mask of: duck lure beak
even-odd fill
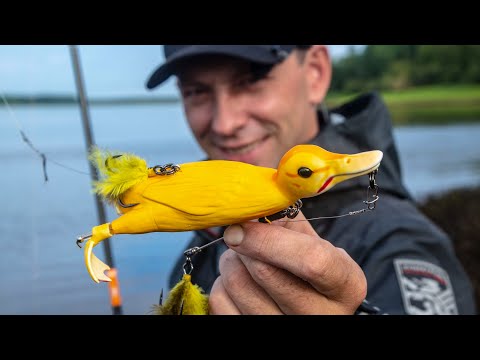
[[[331,159],[331,168],[335,169],[335,173],[327,179],[323,185],[320,188],[317,193],[320,194],[326,191],[335,185],[346,180],[363,175],[368,174],[378,169],[384,154],[378,150],[374,150],[351,155],[337,155],[335,159]]]

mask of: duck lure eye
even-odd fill
[[[298,175],[303,178],[309,178],[313,173],[314,172],[310,169],[306,167],[302,167],[298,169]]]

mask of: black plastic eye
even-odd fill
[[[302,167],[298,169],[298,175],[301,177],[305,178],[309,178],[313,173],[314,172],[310,169],[306,167]]]

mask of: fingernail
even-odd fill
[[[227,228],[224,234],[224,240],[227,245],[236,246],[240,245],[243,240],[244,236],[244,232],[241,226],[239,225],[231,225],[231,226]]]

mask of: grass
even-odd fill
[[[379,91],[391,113],[395,125],[418,124],[441,124],[462,122],[463,123],[476,122],[480,121],[480,85],[462,85],[460,86],[430,86],[394,91]],[[326,102],[329,107],[334,107],[352,99],[361,93],[330,93],[327,97]]]

